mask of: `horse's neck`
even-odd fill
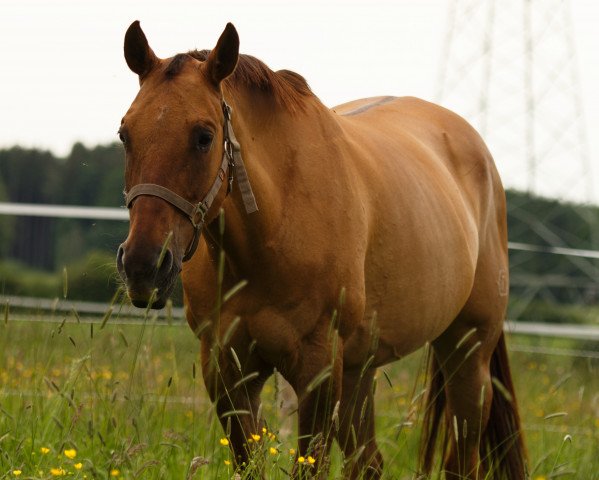
[[[228,257],[240,274],[247,268],[255,268],[254,262],[263,259],[264,248],[278,231],[284,216],[290,212],[287,202],[289,190],[299,178],[305,178],[301,171],[306,165],[304,157],[307,144],[311,148],[320,143],[324,144],[332,133],[327,129],[335,127],[330,112],[316,99],[308,98],[305,111],[292,112],[281,106],[275,106],[273,101],[246,96],[230,96],[227,100],[233,108],[232,120],[234,132],[242,148],[243,158],[251,186],[255,194],[259,212],[247,214],[238,187],[234,182],[234,192],[224,203],[226,230],[224,241]]]

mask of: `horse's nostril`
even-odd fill
[[[122,274],[124,271],[124,249],[122,244],[118,247],[117,254],[116,262],[117,266],[117,270]]]
[[[173,254],[168,248],[163,251],[159,248],[141,248],[137,244],[134,249],[130,243],[126,242],[118,247],[116,260],[117,269],[123,281],[126,283],[129,294],[134,296],[136,300],[143,298],[147,301],[146,295],[156,288],[161,289],[168,288],[172,280],[171,276],[175,274],[174,269],[175,262]]]

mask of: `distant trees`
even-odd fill
[[[519,299],[526,304],[531,304],[535,301],[541,301],[546,304],[596,304],[599,300],[599,259],[577,256],[510,250],[511,297],[515,300]],[[576,249],[599,251],[599,207],[592,205],[584,205],[560,202],[554,199],[539,198],[527,193],[508,191],[508,232],[510,241],[542,246],[566,247]],[[547,320],[547,311],[542,316]]]
[[[123,163],[124,155],[121,144],[102,145],[89,149],[80,143],[76,143],[62,165],[62,195],[59,203],[69,205],[115,207],[122,206],[124,202],[123,191],[124,172]],[[91,251],[105,251],[114,255],[118,246],[126,237],[128,225],[124,222],[84,220],[63,220],[57,223],[57,237],[61,240],[56,244],[55,257],[55,265],[63,265],[75,261]]]
[[[123,156],[121,146],[114,144],[89,149],[77,142],[66,158],[57,158],[50,152],[16,147],[0,151],[0,200],[23,203],[62,204],[93,206],[120,206],[123,202],[122,162]],[[34,217],[0,217],[0,250],[3,258],[10,258],[34,267],[50,270],[70,261],[74,261],[93,249],[114,251],[119,242],[125,237],[127,228],[124,223],[108,222],[97,222],[89,220],[62,220]]]
[[[63,187],[59,203],[74,205],[115,207],[123,206],[123,176],[124,172],[123,163],[124,155],[120,144],[99,145],[91,149],[86,148],[82,143],[75,143],[70,153],[62,163],[61,173]]]
[[[0,151],[0,201],[118,207],[123,205],[123,151],[119,144],[101,145],[90,149],[77,142],[65,158],[58,158],[49,152],[16,147]],[[13,262],[6,271],[15,276],[19,269],[14,267],[14,261],[34,268],[57,272],[67,265],[82,279],[73,286],[73,292],[85,285],[96,292],[86,294],[90,298],[107,298],[113,287],[105,281],[105,276],[115,279],[113,259],[117,247],[126,237],[128,225],[124,222],[40,218],[34,217],[9,217],[0,215],[0,260]],[[593,304],[599,302],[599,260],[594,259],[510,250],[510,266],[512,305],[530,317],[535,302],[544,302],[543,319],[548,316],[546,304]],[[580,249],[599,250],[599,207],[571,204],[533,196],[522,192],[507,191],[509,240],[536,245],[554,246],[559,245]],[[9,286],[0,273],[0,293],[3,281]],[[49,288],[46,282],[42,287]]]
[[[14,230],[14,218],[7,216],[0,216],[0,258],[7,258],[12,241]],[[8,195],[1,174],[0,176],[0,202],[4,202],[8,201]]]
[[[60,194],[60,162],[51,153],[37,150],[28,150],[17,147],[0,151],[0,175],[5,185],[9,201],[24,203],[56,203]],[[10,245],[7,252],[10,257],[22,260],[31,265],[47,269],[54,268],[54,231],[52,219],[19,217],[14,219]]]

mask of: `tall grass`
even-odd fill
[[[67,315],[27,314],[6,313],[0,326],[0,477],[46,479],[64,475],[70,478],[231,479],[234,473],[226,438],[206,394],[199,368],[199,344],[188,328],[180,323],[160,324],[150,316],[141,325],[117,325],[114,317],[104,324],[87,322],[73,312]],[[597,359],[512,352],[511,359],[530,457],[531,478],[599,479],[599,385]],[[423,381],[420,353],[378,371],[377,386],[377,440],[385,458],[385,476],[388,480],[416,478],[419,429],[418,414]],[[263,470],[267,478],[286,479],[297,461],[294,409],[282,405],[281,382],[273,376],[263,391],[261,412],[265,420],[265,431],[252,432],[250,471]],[[510,341],[546,347],[573,347],[570,343],[519,337]],[[332,452],[330,478],[341,478],[343,459],[337,448]],[[306,456],[299,469],[309,473],[312,468]],[[247,472],[239,478],[252,478]]]

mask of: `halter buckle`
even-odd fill
[[[225,118],[226,121],[230,121],[231,119],[232,108],[224,101],[224,98],[222,101],[223,111]]]
[[[228,177],[227,190],[226,195],[230,194],[233,188],[234,177],[235,161],[235,148],[233,143],[230,138],[229,128],[231,115],[231,107],[229,106],[223,101],[223,110],[225,117],[225,127],[224,131],[225,135],[224,144],[224,149],[225,153],[228,163]]]
[[[208,209],[204,203],[200,201],[196,206],[192,214],[189,218],[194,228],[201,228],[205,221],[205,217]],[[198,217],[199,214],[199,219]]]
[[[230,162],[233,162],[234,156],[234,148],[233,144],[228,137],[228,133],[227,131],[226,137],[224,141],[224,147],[225,153]]]

